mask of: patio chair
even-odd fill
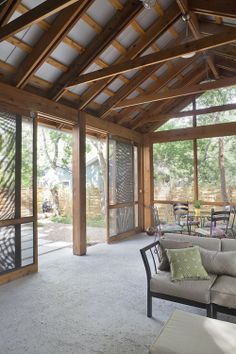
[[[189,203],[187,202],[178,202],[173,204],[173,210],[176,222],[177,223],[181,226],[184,227],[185,225],[190,236],[192,230],[192,226],[194,226],[198,227],[200,223],[200,221],[195,219],[194,215],[190,215],[189,210]]]
[[[209,227],[197,228],[195,231],[195,233],[201,236],[212,237],[222,238],[226,237],[228,231],[230,216],[230,211],[226,210],[216,211],[213,208],[211,211],[210,221],[210,225]]]
[[[160,235],[164,235],[166,233],[180,233],[182,234],[183,229],[181,225],[174,223],[161,223],[159,216],[158,210],[156,207],[152,207],[153,213],[153,217],[154,225],[156,236]]]
[[[225,206],[225,208],[226,211],[230,211],[230,216],[228,226],[226,231],[226,229],[227,224],[224,224],[218,226],[223,229],[226,233],[227,234],[231,233],[232,236],[235,237],[234,225],[235,221],[236,213],[236,207],[234,206],[229,205]]]

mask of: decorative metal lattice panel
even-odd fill
[[[121,142],[114,140],[110,140],[109,149],[109,198],[110,204],[114,204],[125,203],[133,202],[134,198],[134,191],[133,168],[133,148],[131,144]]]
[[[124,208],[119,208],[111,209],[109,212],[109,218],[110,222],[109,225],[109,235],[111,236],[115,236],[134,229],[135,225],[134,224],[134,208],[132,207],[122,207]]]
[[[0,220],[13,219],[15,216],[15,152],[16,130],[16,122],[15,115],[8,113],[4,113],[0,112]]]
[[[14,269],[15,267],[15,227],[13,226],[7,226],[9,227],[4,227],[0,228],[0,273],[10,270]]]

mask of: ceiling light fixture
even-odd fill
[[[185,43],[189,42],[191,38],[189,36],[189,21],[191,17],[189,13],[185,13],[182,17],[182,18],[186,25],[186,33],[185,38],[182,43],[184,44]],[[193,51],[193,52],[188,53],[181,55],[182,58],[187,59],[191,58],[197,53]]]
[[[150,9],[155,6],[156,2],[156,0],[140,0],[143,4],[143,5],[146,9]]]

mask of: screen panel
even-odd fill
[[[0,112],[0,220],[13,219],[15,216],[15,165],[16,125],[16,116],[10,113]]]

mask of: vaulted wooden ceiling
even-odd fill
[[[90,113],[103,120],[107,120],[143,132],[155,131],[164,121],[163,116],[182,109],[191,101],[192,95],[201,93],[196,86],[208,77],[212,78],[216,87],[232,84],[236,84],[236,46],[236,4],[235,0],[157,0],[153,8],[145,10],[140,0],[56,0],[21,0],[0,0],[0,80],[16,87],[79,109]],[[185,44],[186,26],[182,18],[182,14],[189,14],[188,28],[191,39],[190,43]],[[195,51],[193,58],[184,59],[181,55]],[[157,118],[162,114],[162,120]]]

